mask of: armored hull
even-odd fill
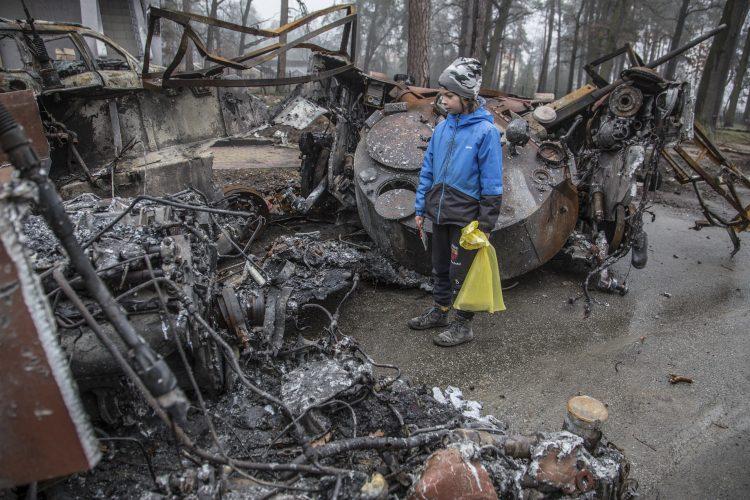
[[[388,114],[364,130],[354,156],[354,177],[358,212],[364,227],[370,236],[387,255],[404,265],[424,273],[431,271],[430,253],[423,248],[414,220],[414,198],[424,151],[435,127],[443,118],[435,109],[430,99],[409,103],[406,111]],[[509,278],[523,274],[544,264],[562,248],[575,226],[578,218],[578,200],[577,189],[570,180],[568,159],[561,148],[557,150],[549,144],[532,139],[522,148],[503,147],[503,205],[490,238],[497,251],[503,278]],[[526,105],[524,99],[488,98],[485,106],[495,117],[495,125],[503,135],[509,123],[500,111],[515,108],[521,111]],[[428,235],[433,230],[428,220],[426,227]]]

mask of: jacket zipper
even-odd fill
[[[456,115],[455,123],[454,128],[449,145],[448,154],[443,166],[442,171],[444,174],[442,180],[441,195],[438,206],[437,220],[436,223],[440,225],[440,217],[443,200],[444,198],[445,186],[447,178],[447,171],[450,165],[455,139],[458,127],[458,121],[460,115]]]

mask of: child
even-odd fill
[[[502,198],[502,151],[499,132],[490,113],[483,108],[484,100],[478,96],[481,83],[481,65],[476,59],[459,57],[439,75],[442,103],[449,113],[446,119],[437,125],[424,156],[415,205],[417,227],[422,231],[425,216],[433,221],[432,244],[432,258],[435,305],[423,314],[410,320],[407,326],[416,330],[448,326],[447,330],[434,337],[433,342],[442,347],[458,345],[473,340],[471,325],[472,312],[457,310],[455,320],[449,324],[448,313],[472,262],[475,252],[463,249],[459,244],[462,227],[477,219],[481,230],[488,234],[493,230],[498,217]]]

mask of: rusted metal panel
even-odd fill
[[[0,102],[6,107],[16,120],[24,129],[31,142],[32,147],[41,159],[49,158],[50,152],[50,148],[44,133],[44,129],[41,121],[38,106],[32,90],[23,90],[14,92],[0,93]],[[7,157],[4,152],[0,151],[0,169],[9,164]],[[2,179],[2,174],[0,174],[0,179]]]
[[[236,24],[201,15],[151,7],[149,14],[149,26],[147,35],[142,74],[145,87],[192,87],[197,86],[240,87],[288,85],[324,79],[351,69],[356,49],[356,31],[357,13],[355,4],[342,4],[323,9],[272,30],[265,30]],[[226,69],[248,70],[275,58],[293,48],[305,48],[317,52],[337,55],[343,58],[342,67],[298,77],[263,79],[230,79],[216,78]],[[198,23],[270,39],[278,38],[310,23],[321,16],[333,14],[342,10],[345,16],[325,23],[318,28],[290,41],[272,43],[234,58],[228,59],[209,51],[199,34],[193,29],[192,24]],[[163,72],[155,73],[149,72],[150,62],[149,50],[156,26],[162,19],[171,21],[182,26],[182,36],[174,57]],[[213,62],[214,66],[191,72],[174,73],[187,52],[191,41],[203,58]],[[343,26],[338,53],[307,41],[340,26]]]
[[[586,84],[579,88],[574,90],[568,94],[553,102],[549,106],[556,110],[563,108],[589,94],[598,88],[592,84]]]
[[[97,443],[71,377],[65,357],[57,341],[54,322],[40,284],[25,255],[15,223],[18,218],[17,211],[0,200],[0,342],[0,366],[4,367],[0,387],[0,489],[86,470],[96,465],[100,456]]]

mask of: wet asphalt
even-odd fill
[[[744,248],[730,260],[731,243],[723,229],[707,229],[697,232],[689,229],[696,215],[685,210],[656,205],[656,220],[645,225],[649,236],[649,265],[643,270],[630,270],[628,282],[631,291],[625,297],[593,293],[598,302],[588,319],[584,318],[582,300],[570,305],[568,299],[578,295],[583,274],[564,262],[551,263],[503,286],[519,283],[504,294],[507,311],[493,315],[483,314],[474,320],[475,341],[449,350],[432,345],[430,332],[412,332],[405,321],[431,305],[429,294],[364,285],[345,307],[340,324],[343,332],[355,336],[374,359],[400,365],[406,375],[418,384],[461,387],[467,397],[484,402],[484,411],[507,423],[512,432],[559,431],[569,397],[579,394],[594,396],[609,406],[610,417],[604,429],[609,439],[625,451],[632,463],[631,476],[638,481],[645,498],[745,498],[750,486],[750,238],[743,236]],[[693,384],[669,384],[670,373],[693,378]],[[614,267],[621,277],[629,271],[629,257]]]

